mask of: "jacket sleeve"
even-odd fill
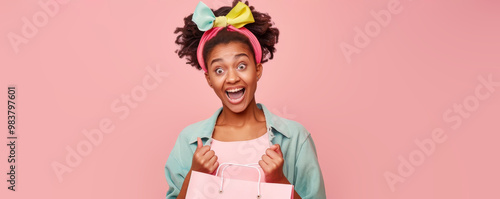
[[[326,199],[325,187],[323,178],[321,170],[319,164],[314,142],[310,134],[309,134],[306,139],[301,145],[299,151],[297,155],[295,173],[295,178],[294,187],[296,192],[300,195],[302,199]]]
[[[178,194],[179,194],[186,176],[189,171],[191,164],[192,154],[190,155],[191,150],[189,148],[189,143],[183,139],[182,132],[177,139],[175,144],[169,156],[165,165],[165,174],[167,182],[169,186],[166,196],[167,199],[173,199],[177,198]]]

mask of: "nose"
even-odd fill
[[[227,79],[226,79],[228,83],[233,83],[239,81],[239,76],[236,70],[232,69],[231,68],[228,72],[228,74]]]

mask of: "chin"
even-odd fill
[[[244,102],[242,102],[238,104],[232,104],[228,102],[226,102],[226,107],[230,110],[235,113],[240,113],[244,111],[248,106],[248,104]]]

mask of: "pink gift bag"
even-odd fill
[[[293,185],[289,184],[269,183],[261,182],[261,172],[255,164],[245,164],[221,163],[218,168],[215,176],[213,175],[192,171],[186,195],[186,199],[249,199],[293,199]],[[259,174],[259,179],[257,182],[253,181],[240,180],[236,179],[224,178],[224,170],[230,166],[240,166],[254,168]],[[219,171],[223,166],[220,177],[218,175]]]

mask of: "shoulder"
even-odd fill
[[[186,140],[184,141],[188,141],[194,136],[196,139],[196,136],[200,137],[204,129],[206,129],[207,124],[207,120],[202,120],[189,125],[183,128],[181,132],[179,134],[179,138]]]
[[[184,127],[180,133],[180,136],[186,136],[190,134],[191,133],[196,132],[200,129],[202,129],[205,125],[205,120],[203,120],[187,125],[189,126]]]
[[[276,130],[285,136],[292,140],[294,140],[299,144],[304,142],[309,138],[310,134],[310,133],[300,122],[290,119],[285,118],[275,115],[272,116],[273,123],[276,128]]]
[[[179,133],[178,140],[185,142],[191,143],[195,142],[197,137],[203,138],[204,137],[210,137],[211,133],[212,133],[211,128],[211,118],[203,120],[191,124],[183,128],[181,132]]]
[[[203,128],[204,128],[204,120],[201,121],[197,122],[189,125],[183,128],[181,132],[178,135],[173,148],[171,152],[171,156],[174,155],[176,159],[180,160],[184,158],[185,155],[189,152],[194,152],[193,148],[191,144],[196,142],[197,138],[197,137],[201,137],[201,133]],[[187,162],[184,164],[188,164]],[[194,148],[196,147],[195,145]]]

